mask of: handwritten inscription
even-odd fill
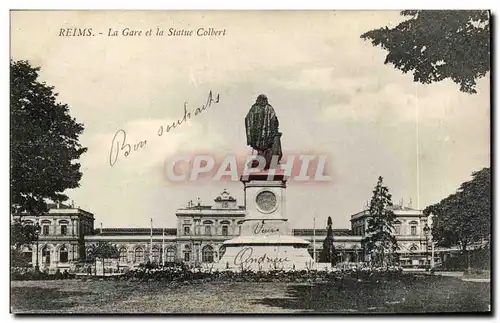
[[[121,157],[128,157],[133,152],[138,151],[145,147],[147,143],[146,139],[139,140],[131,144],[127,142],[127,134],[125,130],[119,129],[114,135],[111,144],[109,155],[109,162],[110,166],[114,166]],[[187,110],[188,105],[186,101],[184,104],[184,113],[183,117],[166,126],[161,125],[157,132],[157,136],[162,136],[166,133],[170,132],[171,130],[180,126],[185,123],[190,119],[192,115],[197,116],[213,105],[219,102],[220,97],[218,93],[215,97],[210,90],[205,103],[200,107],[196,108],[193,113]]]
[[[157,134],[160,136],[171,131],[173,129],[184,124],[187,120],[191,118],[192,114],[187,111],[187,101],[184,104],[184,116],[176,121],[175,121],[170,125],[163,126],[163,125],[159,127]],[[197,116],[210,107],[214,104],[219,103],[220,98],[218,93],[214,99],[212,91],[210,91],[205,104],[200,107],[196,108],[194,112],[194,116]]]
[[[111,146],[110,152],[109,159],[110,166],[113,166],[117,161],[120,154],[124,154],[122,155],[127,158],[132,151],[136,151],[142,148],[147,144],[147,140],[143,140],[131,145],[127,141],[127,135],[124,129],[119,129],[115,134],[112,141]]]
[[[254,234],[274,234],[279,233],[279,228],[270,228],[265,226],[265,222],[263,221],[255,224],[253,230]]]
[[[234,259],[234,264],[237,266],[246,265],[255,263],[256,264],[282,264],[289,261],[287,257],[282,258],[276,257],[273,258],[268,256],[265,252],[261,257],[252,257],[253,253],[253,247],[245,247],[240,250]]]

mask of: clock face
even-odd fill
[[[273,192],[269,191],[263,191],[258,194],[256,198],[256,201],[259,211],[263,213],[270,213],[274,211],[277,207],[277,201],[276,196]]]

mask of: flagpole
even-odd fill
[[[162,265],[164,268],[165,264],[165,228],[163,228],[162,231]]]
[[[313,217],[313,258],[315,264],[316,262],[316,246],[315,229],[315,217]]]
[[[149,257],[149,261],[152,262],[152,253],[153,237],[153,221],[151,217],[150,221],[151,223],[150,240],[150,248]]]

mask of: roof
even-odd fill
[[[138,236],[144,235],[148,236],[151,235],[151,228],[103,228],[101,229],[95,229],[95,235],[109,236],[114,235],[112,236],[119,235],[140,235]],[[177,235],[177,228],[164,228],[165,232],[165,235]],[[163,235],[163,228],[152,228],[153,235]]]
[[[419,210],[401,205],[391,205],[393,206],[389,206],[386,208],[392,210],[395,214],[397,216],[424,217],[423,212]],[[368,209],[364,209],[364,210],[351,215],[351,221],[371,216],[369,215],[369,211]]]
[[[314,229],[316,230],[310,229],[293,229],[292,231],[294,236],[312,236],[314,232],[315,236],[326,236],[327,234],[327,229]],[[348,236],[352,235],[352,231],[349,229],[333,229],[333,235],[336,236]]]

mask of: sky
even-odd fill
[[[312,228],[314,217],[319,228],[331,216],[335,228],[350,228],[350,214],[361,211],[370,198],[378,177],[382,175],[394,201],[422,209],[451,194],[476,171],[490,165],[490,101],[489,74],[478,82],[478,94],[459,93],[458,86],[449,80],[429,85],[415,84],[412,77],[384,64],[385,51],[359,38],[362,33],[375,28],[397,25],[402,19],[396,11],[216,12],[173,12],[13,11],[11,15],[11,57],[41,67],[40,79],[55,87],[59,101],[69,105],[71,115],[86,126],[80,143],[89,149],[81,158],[82,179],[79,188],[66,192],[76,205],[95,214],[96,228],[102,221],[103,227],[148,227],[152,217],[155,227],[174,227],[176,223],[175,211],[199,197],[204,204],[210,204],[225,188],[243,204],[243,183],[202,180],[194,182],[172,183],[166,179],[164,165],[175,157],[187,154],[247,154],[244,117],[259,94],[266,93],[279,118],[284,154],[312,153],[326,155],[332,180],[327,183],[300,183],[289,181],[287,189],[287,215],[294,228]],[[110,167],[109,156],[113,137],[119,128],[125,130],[130,144],[146,139],[148,144]],[[220,102],[160,138],[157,133],[160,126],[170,124],[183,116],[185,101],[192,110],[205,104],[209,90],[220,95]],[[223,37],[189,37],[145,36],[144,32],[150,29],[181,29],[213,28],[226,31]],[[94,37],[59,37],[61,28],[92,28]],[[142,36],[108,36],[109,28],[120,31],[126,28],[143,31]]]

